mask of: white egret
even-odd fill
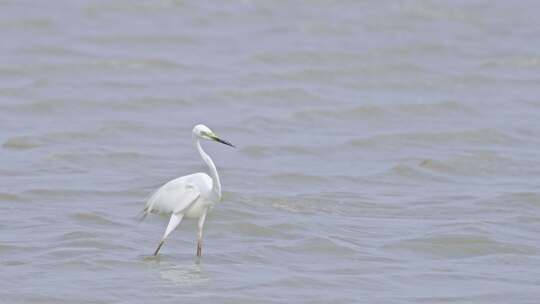
[[[197,255],[200,258],[202,251],[202,240],[203,228],[207,214],[221,199],[221,185],[218,173],[212,160],[203,150],[200,143],[200,138],[218,142],[233,147],[235,146],[220,138],[205,125],[199,124],[193,128],[192,133],[193,140],[196,147],[202,158],[209,168],[210,176],[202,172],[184,176],[169,181],[154,192],[146,203],[143,218],[150,213],[166,214],[171,216],[163,236],[154,254],[156,256],[168,236],[180,223],[183,218],[198,218],[198,232]]]

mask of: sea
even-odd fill
[[[401,1],[305,0],[291,1],[75,0],[2,0],[0,10],[0,303],[385,303],[540,303],[540,2],[491,0],[457,1],[405,0]],[[207,141],[202,146],[213,159],[220,174],[224,197],[206,219],[202,258],[196,258],[197,222],[188,218],[173,232],[156,258],[152,255],[167,225],[167,216],[152,215],[140,222],[137,216],[151,193],[170,179],[197,172],[209,172],[193,144],[191,129],[202,122],[237,149]]]

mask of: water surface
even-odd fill
[[[540,298],[540,54],[538,2],[458,1],[451,2],[411,1],[398,2],[322,1],[139,1],[3,1],[0,5],[0,157],[0,223],[1,303],[532,303]],[[206,169],[191,142],[191,126],[201,121],[238,146],[236,150],[210,143],[204,145],[220,170],[225,198],[207,220],[203,259],[195,259],[196,223],[187,219],[169,239],[158,258],[151,257],[168,220],[155,215],[138,224],[136,217],[150,192],[171,178]]]

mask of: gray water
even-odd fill
[[[538,303],[540,296],[540,6],[537,1],[91,1],[16,1],[0,2],[0,303]],[[207,220],[202,260],[195,259],[196,223],[188,219],[174,232],[157,258],[151,256],[168,222],[166,217],[151,216],[139,224],[136,217],[151,191],[174,177],[206,170],[191,141],[191,127],[200,121],[237,146],[237,150],[213,143],[203,144],[220,171],[225,197]]]

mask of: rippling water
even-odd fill
[[[397,2],[333,1],[60,1],[3,1],[0,5],[0,156],[0,223],[1,303],[537,303],[540,296],[540,26],[537,1],[474,1],[401,1]],[[135,218],[149,193],[168,179],[205,169],[190,140],[191,127],[201,121],[238,146],[237,150],[209,143],[204,145],[221,172],[225,198],[207,220],[204,255],[200,262],[195,259],[196,223],[185,220],[156,258],[151,257],[168,219],[154,216],[139,224]]]

